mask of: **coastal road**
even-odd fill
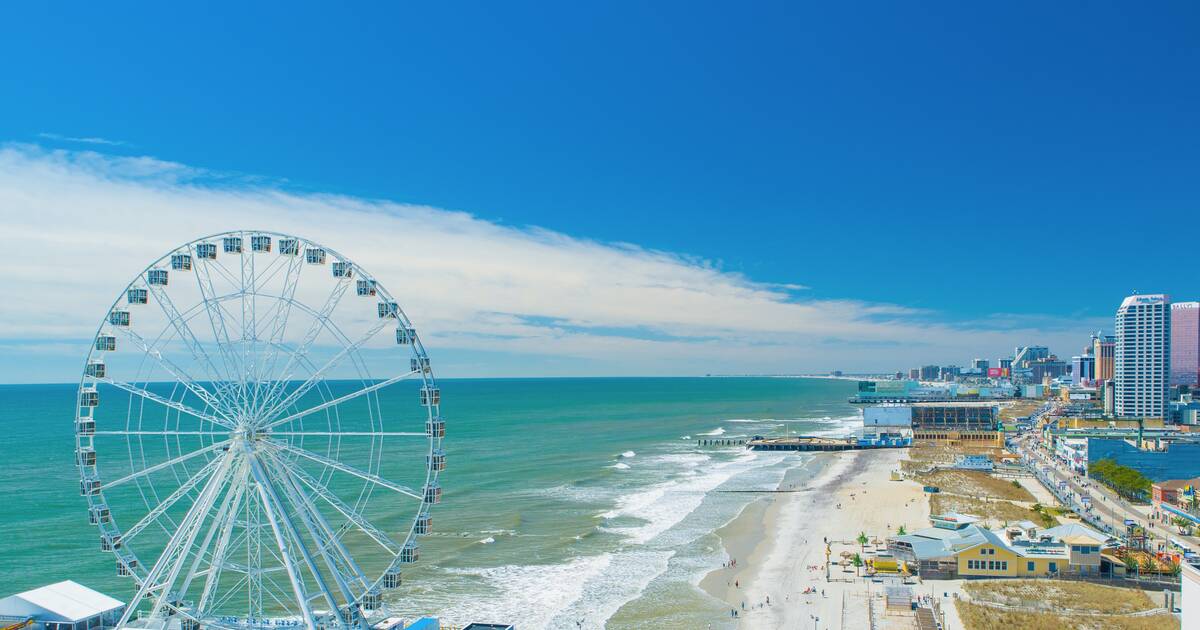
[[[1129,503],[1101,484],[1092,482],[1084,476],[1080,476],[1042,449],[1033,436],[1020,439],[1018,444],[1022,453],[1035,465],[1035,475],[1050,485],[1051,492],[1057,492],[1060,483],[1064,483],[1066,488],[1064,497],[1068,507],[1098,520],[1107,526],[1107,534],[1122,535],[1125,531],[1125,521],[1130,518],[1147,529],[1149,534],[1165,543],[1170,538],[1182,543],[1193,551],[1200,549],[1200,539],[1179,534],[1177,529],[1153,522],[1149,517],[1145,508],[1140,508]],[[1043,470],[1047,466],[1050,470],[1049,479],[1043,478]],[[1090,508],[1084,506],[1084,498],[1090,499]]]

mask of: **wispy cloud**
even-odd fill
[[[69,136],[53,133],[43,132],[38,134],[39,138],[61,142],[96,145],[119,146],[125,146],[127,143],[123,141],[112,140],[100,137],[89,137]]]
[[[450,351],[457,356],[491,356],[504,373],[622,373],[791,372],[837,368],[856,370],[896,368],[921,361],[956,361],[1008,351],[1017,343],[1081,344],[1092,324],[1045,317],[1035,321],[1003,316],[994,321],[946,322],[930,312],[870,300],[816,299],[798,291],[814,280],[806,277],[785,285],[760,283],[697,257],[587,239],[542,229],[505,226],[461,212],[344,196],[297,193],[245,178],[211,177],[201,169],[158,160],[10,145],[0,149],[0,287],[10,298],[0,302],[0,339],[86,340],[116,294],[146,264],[177,245],[201,235],[233,229],[267,229],[299,234],[345,252],[393,289],[407,312],[417,321],[432,352]]]

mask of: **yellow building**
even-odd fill
[[[1033,522],[1025,521],[1003,530],[990,530],[978,525],[976,519],[968,515],[950,514],[931,517],[934,527],[889,540],[889,549],[895,557],[911,563],[923,578],[1014,577],[1038,577],[1067,574],[1086,575],[1100,575],[1102,562],[1101,551],[1109,541],[1106,536],[1084,525],[1072,524],[1041,530]]]

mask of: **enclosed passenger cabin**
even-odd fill
[[[421,405],[428,407],[438,405],[440,404],[440,389],[436,387],[423,386],[420,391],[420,397]]]
[[[80,466],[96,466],[96,451],[90,447],[82,447],[76,450],[77,458],[77,464]]]
[[[430,373],[430,361],[428,357],[424,356],[412,358],[410,362],[411,370],[417,372]]]
[[[96,338],[95,345],[95,350],[104,352],[105,351],[115,351],[116,347],[116,340],[115,336],[107,335],[101,335]]]
[[[418,561],[419,557],[419,549],[415,542],[411,541],[407,541],[401,551],[399,557],[399,561],[402,563],[414,563]]]
[[[412,343],[415,339],[415,329],[411,328],[401,327],[396,330],[396,343],[400,345],[407,345]]]
[[[85,372],[86,376],[94,378],[105,378],[106,368],[104,363],[100,361],[90,361],[85,368]]]
[[[376,296],[376,281],[361,279],[356,282],[357,291],[357,295],[362,296]]]
[[[420,401],[423,406],[434,406],[440,404],[440,388],[435,386],[425,385],[420,388]]]
[[[243,241],[241,237],[225,237],[222,239],[223,245],[223,251],[226,253],[235,253],[240,254],[243,250]]]
[[[391,568],[386,571],[381,579],[383,588],[391,589],[398,588],[402,585],[402,572],[397,568]]]
[[[91,478],[86,478],[81,480],[80,484],[81,496],[86,496],[98,494],[101,487],[101,483],[99,479]]]
[[[352,264],[348,262],[339,261],[332,264],[332,273],[335,278],[350,279],[353,275],[353,268]]]
[[[217,246],[212,243],[200,243],[195,246],[196,257],[199,259],[205,259],[212,260],[216,259],[217,251]]]
[[[140,288],[130,288],[127,292],[127,303],[131,305],[144,305],[148,303],[148,293],[147,289],[138,287]]]
[[[386,301],[378,303],[377,308],[378,317],[381,318],[395,317],[399,311],[397,302]]]
[[[363,595],[361,603],[362,608],[366,610],[375,610],[382,607],[382,594],[372,589]]]
[[[414,530],[415,534],[424,535],[428,534],[432,531],[431,526],[431,516],[427,513],[421,513],[418,517],[415,523]]]
[[[98,397],[98,391],[94,388],[88,387],[80,390],[79,395],[79,403],[80,407],[97,407],[99,402]]]
[[[436,449],[427,458],[428,468],[433,471],[444,471],[446,467],[446,456],[444,450]]]
[[[95,434],[95,420],[89,417],[83,417],[76,420],[76,434],[80,436],[90,436]]]
[[[118,576],[125,577],[131,576],[138,565],[137,559],[131,559],[127,560],[119,558],[116,563]]]
[[[255,235],[251,237],[251,247],[253,252],[262,253],[269,253],[271,250],[271,237],[266,235]]]
[[[130,325],[130,312],[125,310],[114,310],[109,312],[108,323],[114,326],[121,326],[126,327]]]
[[[326,264],[326,251],[321,248],[305,248],[305,259],[308,264]]]
[[[424,502],[427,504],[438,504],[441,500],[442,491],[438,483],[434,482],[434,483],[427,485],[424,492]]]
[[[295,256],[299,254],[299,243],[297,239],[280,239],[279,244],[279,255]]]
[[[426,432],[430,437],[441,438],[445,438],[445,423],[441,416],[434,416],[426,421]]]
[[[190,271],[192,268],[192,259],[190,254],[181,253],[171,255],[171,269],[181,271]]]
[[[147,282],[149,285],[164,286],[168,286],[168,271],[165,269],[152,269],[147,271]]]
[[[102,551],[112,551],[121,547],[121,538],[119,534],[114,535],[106,534],[101,534],[100,538]]]
[[[111,513],[106,504],[99,504],[89,507],[89,523],[92,525],[98,525],[102,523],[108,523],[111,519]]]

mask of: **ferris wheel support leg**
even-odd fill
[[[279,483],[283,488],[285,495],[290,501],[318,551],[347,603],[347,608],[357,612],[350,621],[356,621],[359,626],[366,630],[363,611],[359,607],[357,599],[342,574],[343,569],[354,571],[358,567],[349,567],[339,568],[337,559],[332,556],[329,550],[336,538],[332,536],[327,528],[322,530],[309,510],[307,505],[297,497],[291,482],[283,475],[278,475]],[[357,577],[364,582],[360,572]]]
[[[157,584],[162,573],[180,550],[184,539],[193,539],[192,526],[202,513],[206,514],[215,499],[215,489],[219,487],[225,471],[224,467],[218,473],[209,478],[196,502],[189,510],[181,522],[180,526],[171,537],[162,554],[145,579],[132,600],[127,605],[124,613],[117,624],[118,629],[125,627],[141,602],[152,590],[162,589],[164,595],[171,585],[165,583]],[[159,610],[157,603],[151,614],[155,614]],[[230,455],[224,460],[228,463]]]
[[[227,514],[225,521],[222,525],[216,548],[210,561],[209,572],[205,579],[205,583],[196,608],[198,615],[204,613],[210,603],[215,592],[214,588],[219,582],[234,524],[240,511],[249,473],[246,463],[243,461],[239,475],[241,480],[236,487],[236,495],[234,499],[234,509]]]
[[[289,519],[257,455],[246,444],[245,451],[249,460],[250,469],[261,497],[265,513],[277,543],[298,601],[309,627],[316,627],[303,585],[302,577],[297,566],[289,553],[287,542],[284,537],[284,528],[295,542],[298,550],[313,576],[332,613],[345,625],[345,621],[333,595],[295,528],[294,524]]]

